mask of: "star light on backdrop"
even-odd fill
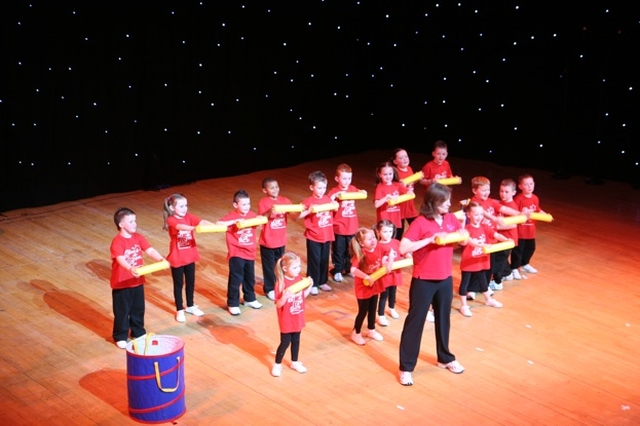
[[[0,210],[81,198],[102,193],[143,188],[151,189],[206,178],[236,174],[370,149],[393,149],[399,146],[427,154],[437,138],[449,141],[451,157],[469,157],[516,166],[551,170],[560,178],[576,173],[588,176],[591,183],[612,179],[637,182],[640,168],[638,95],[632,90],[640,73],[632,57],[638,47],[640,16],[631,2],[594,1],[577,6],[570,2],[462,2],[458,3],[326,1],[185,1],[176,2],[115,2],[99,6],[92,2],[13,2],[2,7],[3,82],[0,88],[3,194]]]

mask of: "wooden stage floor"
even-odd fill
[[[403,425],[408,424],[499,425],[640,425],[640,286],[636,280],[640,275],[640,193],[626,184],[611,182],[598,186],[586,185],[584,176],[555,181],[549,172],[516,169],[483,162],[450,158],[455,173],[463,176],[463,184],[454,188],[454,205],[470,195],[470,177],[483,174],[492,180],[492,196],[496,199],[500,179],[531,171],[542,206],[556,221],[538,225],[537,250],[532,261],[540,272],[520,281],[509,281],[496,296],[505,306],[497,310],[472,301],[473,318],[463,317],[457,310],[459,302],[454,299],[450,348],[467,371],[458,376],[436,367],[433,324],[427,322],[413,387],[403,387],[397,382],[399,338],[407,308],[408,272],[399,291],[398,309],[402,318],[379,330],[386,340],[356,347],[349,339],[357,307],[350,278],[334,286],[334,291],[309,297],[300,358],[309,369],[305,375],[286,368],[279,379],[269,375],[279,337],[274,305],[262,294],[260,261],[255,262],[261,311],[244,308],[240,317],[232,317],[225,308],[227,269],[224,234],[198,234],[201,259],[197,266],[196,302],[206,313],[202,318],[189,316],[184,324],[175,322],[171,278],[167,270],[148,277],[146,291],[146,325],[149,333],[178,336],[185,341],[186,414],[174,421],[178,425],[282,425]],[[357,202],[361,225],[371,225],[376,221],[372,199],[375,167],[390,156],[390,151],[369,151],[290,167],[204,181],[157,191],[110,194],[61,204],[4,212],[0,219],[0,390],[2,423],[10,425],[114,425],[139,424],[128,416],[126,351],[118,349],[110,339],[112,325],[109,245],[116,232],[112,219],[115,209],[125,205],[137,212],[138,228],[163,255],[168,251],[168,236],[162,230],[162,200],[173,192],[187,195],[191,212],[214,222],[232,209],[232,194],[239,188],[248,189],[256,211],[263,177],[272,176],[279,180],[282,194],[297,202],[309,195],[307,176],[313,170],[325,171],[332,187],[335,167],[344,161],[354,168],[354,185],[371,192],[368,200]],[[302,223],[290,222],[288,247],[306,259]],[[419,170],[429,157],[409,152],[414,170]],[[459,282],[458,256],[453,261],[454,292]]]

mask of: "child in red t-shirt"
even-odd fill
[[[260,309],[263,305],[256,299],[255,288],[256,231],[257,226],[249,227],[238,227],[238,222],[258,217],[251,209],[250,198],[247,192],[242,189],[234,193],[233,202],[234,209],[215,223],[227,226],[226,241],[228,252],[227,256],[229,271],[227,290],[227,306],[231,315],[240,315],[240,288],[241,286],[245,305],[254,309]]]
[[[432,152],[433,159],[425,164],[422,169],[423,177],[420,182],[423,185],[428,186],[439,179],[442,179],[454,177],[450,164],[446,159],[448,155],[448,150],[446,142],[438,139],[434,144]]]
[[[331,245],[331,257],[333,268],[329,271],[335,282],[342,282],[344,275],[350,275],[350,263],[349,244],[359,226],[355,199],[348,199],[340,200],[338,196],[342,193],[356,193],[360,192],[366,195],[366,191],[359,189],[351,183],[353,173],[351,167],[346,164],[341,164],[337,167],[335,178],[337,185],[330,190],[327,195],[334,201],[339,202],[339,208],[333,213],[333,228],[335,238]]]
[[[200,260],[194,232],[197,225],[208,225],[213,224],[188,212],[187,198],[181,194],[173,194],[165,199],[163,207],[164,224],[163,229],[169,232],[170,240],[170,246],[167,258],[170,264],[173,283],[173,291],[176,310],[175,321],[182,322],[186,321],[185,311],[196,316],[201,316],[205,314],[194,302],[195,276],[195,262]],[[182,296],[183,287],[185,287],[186,305],[185,309]]]
[[[305,299],[310,293],[312,286],[293,294],[289,289],[293,285],[304,278],[300,275],[301,267],[301,260],[294,252],[286,252],[276,263],[275,272],[276,276],[275,295],[276,308],[280,332],[280,343],[276,351],[275,361],[271,372],[274,377],[279,377],[282,372],[282,360],[287,349],[291,344],[291,369],[304,374],[307,370],[302,362],[298,361],[301,331],[305,324],[304,312],[305,308]]]
[[[483,222],[484,215],[482,205],[472,200],[465,208],[466,213],[468,218],[468,222],[465,228],[469,233],[469,238],[459,243],[463,248],[460,261],[461,275],[461,280],[458,293],[461,301],[461,306],[460,311],[463,315],[468,317],[473,316],[467,303],[467,291],[469,283],[473,280],[477,281],[479,287],[479,291],[485,296],[485,305],[497,308],[502,307],[502,304],[493,298],[489,289],[486,270],[490,270],[490,255],[484,253],[483,248],[490,245],[495,241],[505,241],[508,239],[500,234],[493,228]]]
[[[377,184],[375,189],[374,204],[376,211],[376,221],[386,219],[392,222],[396,227],[394,238],[401,240],[402,224],[402,214],[400,205],[392,202],[400,196],[411,192],[409,189],[399,182],[397,171],[393,164],[387,161],[380,164],[376,170],[376,180]]]
[[[533,274],[539,272],[529,263],[535,251],[536,247],[536,221],[529,219],[525,223],[518,225],[518,244],[512,252],[511,262],[511,266],[514,276],[521,276],[520,271]],[[529,174],[524,174],[519,176],[518,181],[518,188],[522,191],[513,198],[519,209],[530,212],[546,213],[541,208],[538,196],[534,194],[535,184],[533,177]]]
[[[413,170],[410,165],[410,159],[406,150],[402,148],[396,148],[394,151],[391,161],[395,166],[399,180],[402,182],[402,179],[406,178],[414,174]],[[418,216],[418,212],[415,206],[415,200],[409,200],[399,204],[401,210],[402,228],[397,234],[401,237],[404,232],[405,221],[407,226]],[[415,188],[413,182],[405,185],[409,193],[410,192],[414,192]],[[395,238],[399,241],[401,238]]]
[[[382,326],[388,326],[389,322],[385,315],[385,307],[388,301],[389,308],[388,313],[394,319],[398,319],[399,315],[395,309],[397,288],[402,285],[402,271],[400,269],[392,271],[380,278],[384,288],[380,295],[378,306],[378,312],[377,323]],[[375,230],[378,240],[378,245],[382,248],[383,252],[382,260],[384,265],[389,256],[397,260],[401,258],[399,249],[400,241],[394,238],[395,230],[395,226],[389,220],[381,220],[375,225]],[[411,257],[410,252],[404,257]]]
[[[351,241],[350,246],[352,254],[351,272],[354,276],[354,288],[358,306],[358,312],[355,320],[351,338],[353,342],[363,346],[366,342],[361,331],[365,316],[367,320],[367,330],[365,336],[378,341],[383,341],[383,336],[375,330],[378,294],[385,290],[380,278],[372,283],[370,275],[385,265],[389,272],[394,259],[393,255],[387,256],[386,263],[383,263],[383,249],[378,243],[374,231],[369,228],[360,228]]]

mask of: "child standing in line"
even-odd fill
[[[402,215],[400,205],[396,204],[390,206],[389,201],[394,200],[400,196],[411,191],[399,182],[397,172],[392,163],[387,161],[380,164],[376,170],[376,180],[377,184],[375,189],[374,204],[376,211],[377,221],[384,219],[391,221],[396,227],[394,238],[400,240],[402,227]]]
[[[352,170],[350,166],[346,164],[341,164],[337,167],[335,178],[337,185],[330,190],[328,194],[332,201],[336,201],[340,204],[338,210],[334,212],[333,219],[333,227],[335,239],[331,245],[331,255],[333,267],[330,272],[335,282],[339,282],[343,281],[343,275],[350,274],[350,263],[349,244],[359,226],[356,205],[356,200],[351,199],[339,200],[338,197],[340,193],[355,192],[361,192],[366,194],[366,191],[360,190],[352,184]]]
[[[335,238],[333,228],[333,215],[332,211],[324,211],[313,213],[311,209],[313,205],[330,203],[332,199],[326,195],[327,181],[325,174],[320,171],[311,172],[308,178],[312,195],[302,202],[304,209],[298,218],[304,218],[304,222],[307,253],[307,275],[311,277],[313,281],[313,286],[311,289],[311,295],[318,295],[318,288],[324,291],[330,291],[333,289],[327,284],[329,269],[329,260],[331,243]]]
[[[114,213],[114,222],[119,232],[113,239],[110,246],[110,254],[112,261],[112,268],[110,282],[112,290],[112,306],[114,317],[112,337],[118,348],[125,349],[129,335],[134,339],[144,336],[146,332],[144,327],[145,299],[144,289],[145,277],[137,274],[134,270],[144,264],[142,253],[145,253],[156,261],[164,260],[163,256],[149,244],[146,238],[136,232],[137,228],[136,215],[130,208],[122,207]]]
[[[483,209],[483,223],[489,227],[495,232],[498,224],[503,225],[498,213],[504,216],[518,215],[522,213],[515,209],[502,204],[497,199],[489,198],[490,192],[490,180],[483,176],[477,176],[471,179],[471,184],[473,196],[470,200],[478,203]],[[490,260],[490,268],[486,271],[487,277],[487,282],[491,282],[490,290],[500,290],[503,288],[502,281],[502,275],[492,277],[492,273],[495,256],[495,252],[489,256]],[[475,293],[477,289],[477,285],[474,279],[469,289],[471,298],[475,297]]]
[[[474,279],[477,281],[480,291],[485,297],[485,305],[497,308],[503,307],[501,303],[491,297],[491,292],[488,285],[487,278],[487,270],[490,270],[490,256],[483,251],[483,247],[488,246],[495,240],[502,241],[506,241],[507,239],[490,226],[483,222],[483,209],[481,205],[475,201],[471,201],[465,208],[468,219],[468,223],[465,228],[469,233],[469,239],[460,243],[463,247],[460,264],[461,272],[461,282],[459,288],[459,294],[461,302],[460,312],[467,317],[471,317],[472,313],[467,303],[467,289],[470,282]]]
[[[289,287],[304,278],[300,275],[301,267],[301,260],[294,252],[287,252],[276,262],[275,273],[277,277],[275,288],[275,294],[276,308],[280,332],[280,343],[276,351],[275,361],[271,372],[274,377],[282,376],[282,361],[287,349],[291,344],[291,369],[304,374],[307,370],[302,362],[298,361],[301,331],[305,324],[304,312],[305,308],[305,299],[310,293],[312,286],[296,293],[289,292]]]
[[[514,279],[514,275],[511,269],[509,257],[513,250],[509,249],[494,253],[494,268],[493,273],[494,277],[502,276],[502,281],[509,281]],[[516,192],[516,184],[513,179],[507,178],[502,181],[500,185],[499,195],[501,204],[518,211],[518,207],[514,200]],[[517,247],[518,241],[518,225],[497,225],[498,232],[507,238],[513,240]],[[500,283],[495,283],[496,289],[501,290],[503,285]]]
[[[424,176],[420,183],[423,185],[427,186],[439,179],[449,178],[454,177],[449,163],[446,159],[448,155],[448,150],[446,142],[439,140],[434,143],[434,145],[432,153],[433,159],[425,164],[421,170]]]
[[[364,345],[366,342],[361,332],[365,317],[367,318],[367,330],[365,336],[378,341],[383,341],[383,336],[375,330],[376,311],[378,302],[378,294],[384,290],[383,285],[379,279],[372,283],[369,275],[384,266],[390,271],[394,258],[392,254],[387,257],[387,262],[383,264],[383,251],[381,246],[377,244],[377,240],[374,231],[368,228],[359,228],[350,245],[353,256],[352,261],[351,272],[354,276],[354,287],[358,306],[358,310],[350,340],[359,345]]]
[[[262,182],[262,190],[266,195],[259,201],[258,208],[258,214],[268,217],[268,222],[262,227],[259,239],[260,252],[263,275],[263,287],[264,293],[271,301],[275,300],[275,296],[274,287],[276,278],[274,273],[276,261],[284,255],[287,238],[287,225],[289,213],[279,212],[273,211],[273,205],[280,205],[291,204],[291,201],[286,197],[279,195],[280,189],[277,180],[268,176]]]
[[[236,316],[241,314],[240,305],[240,287],[242,290],[245,306],[255,309],[260,309],[263,305],[256,299],[255,288],[256,229],[256,227],[238,228],[238,222],[257,217],[256,213],[251,211],[250,197],[246,191],[242,189],[234,193],[233,202],[234,209],[219,220],[217,224],[227,226],[226,241],[228,252],[227,256],[229,272],[227,291],[227,306],[230,314]]]
[[[522,277],[518,269],[524,272],[534,274],[538,272],[530,263],[531,258],[535,252],[536,246],[536,224],[534,220],[529,219],[523,224],[518,225],[518,244],[512,252],[511,262],[511,266],[515,278]],[[535,183],[531,174],[524,174],[519,176],[518,181],[518,186],[521,192],[513,198],[519,208],[531,212],[546,213],[541,209],[538,196],[533,193],[535,188]]]
[[[394,319],[398,319],[399,315],[395,309],[397,287],[402,285],[402,271],[398,269],[390,272],[380,279],[383,285],[384,289],[380,294],[378,305],[378,312],[377,323],[382,326],[388,326],[389,322],[385,315],[385,307],[388,300],[389,309],[388,313]],[[395,230],[395,226],[389,220],[381,220],[375,225],[375,230],[378,240],[378,245],[383,249],[382,263],[386,264],[389,257],[396,259],[400,259],[400,254],[399,249],[400,241],[394,238]],[[409,253],[406,257],[410,257]]]
[[[163,211],[164,220],[163,230],[168,231],[170,238],[170,246],[167,258],[170,264],[173,283],[173,290],[176,309],[175,321],[182,322],[186,321],[185,311],[196,316],[201,316],[205,314],[194,302],[195,276],[195,264],[200,258],[197,248],[194,232],[197,225],[206,225],[211,223],[188,212],[187,198],[183,195],[175,193],[164,200]],[[186,281],[185,293],[187,305],[185,310],[183,303],[182,292]]]
[[[392,161],[396,168],[399,181],[414,174],[413,170],[410,166],[410,160],[407,151],[401,147],[394,150]],[[408,200],[400,204],[402,222],[402,228],[397,233],[401,236],[404,232],[404,226],[406,221],[407,227],[418,215],[414,200]],[[406,185],[408,192],[414,192],[414,184],[412,183]]]

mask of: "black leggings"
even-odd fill
[[[276,353],[275,362],[278,364],[282,363],[282,360],[290,344],[291,346],[291,358],[292,362],[298,361],[299,350],[300,346],[300,340],[301,332],[293,332],[291,333],[280,333],[281,340],[280,344],[277,349]]]
[[[378,296],[377,294],[368,299],[357,299],[358,305],[358,313],[355,319],[354,328],[355,332],[359,334],[361,331],[362,327],[365,317],[367,317],[367,326],[369,330],[375,330],[375,320],[376,312],[378,301]]]

